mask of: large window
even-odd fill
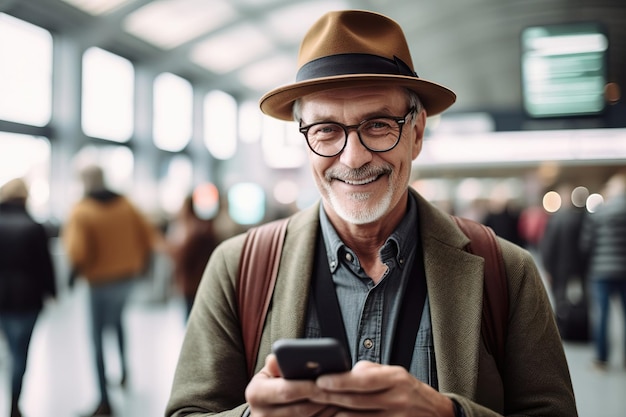
[[[159,207],[167,214],[172,215],[179,210],[185,198],[192,193],[193,185],[193,168],[191,160],[185,155],[181,154],[173,155],[162,162],[159,175],[158,189]]]
[[[154,141],[156,146],[163,150],[175,152],[182,150],[189,143],[192,134],[193,112],[193,91],[190,83],[185,79],[170,73],[162,73],[155,79],[154,88]]]
[[[302,166],[306,163],[306,143],[295,122],[286,123],[264,115],[263,121],[261,141],[264,159],[267,165],[272,168],[298,168]]]
[[[13,178],[21,178],[25,180],[29,188],[28,206],[32,215],[40,220],[46,220],[50,215],[50,145],[47,139],[40,137],[0,132],[0,187]]]
[[[204,138],[206,146],[214,157],[218,159],[225,160],[230,158],[235,154],[237,147],[237,104],[234,98],[225,92],[219,91],[213,91],[206,95],[204,103]]]
[[[244,102],[239,106],[238,113],[238,136],[242,143],[254,143],[259,141],[261,134],[262,118],[262,114],[259,109],[258,105],[256,101],[249,100]]]
[[[86,51],[83,57],[82,124],[83,131],[89,136],[121,142],[129,140],[133,133],[134,77],[134,69],[130,61],[99,48],[92,47]]]
[[[0,119],[38,126],[44,126],[49,122],[51,115],[52,59],[52,38],[50,33],[43,29],[0,12]]]

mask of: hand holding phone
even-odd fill
[[[273,344],[273,352],[277,358],[279,367],[284,378],[289,379],[314,379],[323,374],[331,373],[344,372],[350,370],[350,359],[342,345],[336,339],[330,338],[319,338],[317,339],[280,339]]]

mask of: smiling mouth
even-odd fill
[[[357,186],[362,185],[366,185],[376,181],[377,180],[381,177],[381,175],[377,175],[377,176],[358,180],[338,179],[341,181],[349,185],[355,185]]]
[[[376,182],[382,177],[391,175],[393,170],[390,166],[386,165],[375,167],[371,165],[366,165],[357,169],[348,169],[332,168],[326,171],[325,174],[326,179],[329,183],[334,181],[338,181],[350,186],[364,186]]]

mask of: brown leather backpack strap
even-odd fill
[[[467,248],[468,252],[480,256],[485,260],[484,269],[483,312],[481,331],[482,336],[488,350],[494,357],[501,374],[503,370],[503,366],[507,333],[509,310],[508,287],[502,252],[496,236],[492,229],[482,224],[471,220],[453,216],[457,224],[463,232],[471,241]]]
[[[241,255],[237,283],[237,289],[239,316],[246,357],[249,378],[253,377],[263,327],[271,300],[280,260],[288,219],[281,219],[257,227],[251,228],[247,233]]]

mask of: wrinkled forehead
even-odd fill
[[[350,109],[361,110],[370,109],[372,110],[388,108],[394,110],[404,110],[408,101],[408,94],[404,88],[393,86],[377,86],[368,88],[358,87],[342,88],[319,91],[305,96],[299,99],[294,108],[295,115],[301,115],[305,112],[323,113],[331,115],[339,111],[350,111]]]

